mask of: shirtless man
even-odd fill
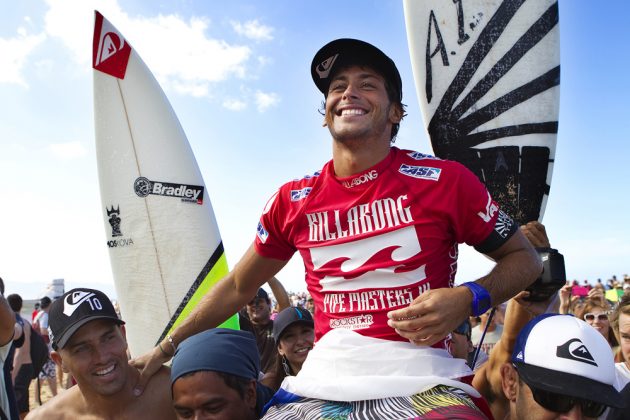
[[[49,315],[50,336],[54,350],[50,357],[67,373],[74,377],[78,385],[60,394],[29,414],[26,419],[80,419],[84,418],[123,419],[149,418],[154,419],[176,419],[171,403],[169,370],[163,366],[152,378],[142,396],[134,395],[133,386],[138,379],[139,372],[128,364],[126,335],[123,321],[119,319],[109,298],[100,291],[82,288],[71,290],[52,303]]]

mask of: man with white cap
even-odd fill
[[[49,333],[53,349],[51,357],[63,370],[73,376],[78,385],[59,394],[29,414],[27,419],[90,419],[99,418],[120,419],[127,418],[174,419],[175,415],[170,403],[169,372],[164,366],[151,379],[145,392],[141,397],[134,394],[133,387],[139,375],[138,371],[128,364],[127,350],[124,323],[118,316],[109,298],[103,293],[97,290],[81,288],[71,290],[52,303],[49,312]]]
[[[625,404],[618,391],[614,388],[615,370],[612,351],[603,336],[583,321],[569,315],[546,314],[536,317],[525,326],[518,336],[513,352],[511,363],[506,363],[501,367],[502,389],[509,402],[509,413],[507,418],[511,420],[540,419],[594,419],[602,415],[607,407],[623,408]]]

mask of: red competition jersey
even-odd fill
[[[328,162],[320,173],[287,183],[269,200],[260,219],[255,244],[256,252],[265,257],[288,261],[297,249],[304,260],[307,286],[315,305],[315,334],[317,339],[333,328],[346,328],[371,337],[392,340],[407,341],[387,325],[387,312],[408,306],[421,293],[431,289],[452,287],[457,267],[457,243],[466,243],[473,246],[482,243],[492,231],[500,210],[484,186],[473,173],[457,162],[443,160],[417,152],[392,147],[389,156],[368,170],[348,178],[336,178],[332,161]]]

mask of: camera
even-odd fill
[[[525,290],[531,293],[525,300],[535,302],[539,302],[547,300],[566,284],[566,277],[564,259],[563,255],[559,253],[556,249],[550,248],[536,248],[543,265],[543,273]]]

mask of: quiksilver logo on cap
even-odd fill
[[[585,363],[590,364],[588,365],[598,366],[593,357],[587,348],[580,339],[574,338],[561,345],[557,347],[556,356],[558,357]]]
[[[96,294],[91,292],[81,291],[76,291],[66,296],[64,303],[64,308],[63,312],[66,316],[70,317],[76,310],[80,305],[90,298]]]
[[[322,62],[316,67],[316,71],[320,78],[324,79],[328,77],[332,68],[333,65],[337,58],[339,54],[335,54]]]

